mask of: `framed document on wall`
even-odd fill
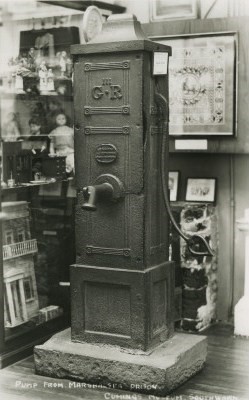
[[[236,54],[237,46],[237,34],[235,32],[191,35],[160,37],[153,37],[152,39],[158,42],[172,46],[172,56],[169,60],[169,108],[170,114],[169,129],[170,135],[181,136],[190,136],[194,137],[203,136],[233,136],[236,132],[236,66],[237,58]]]

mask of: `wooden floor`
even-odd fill
[[[249,340],[244,338],[234,337],[232,333],[232,327],[228,325],[217,325],[213,326],[203,333],[208,336],[208,356],[206,365],[202,371],[179,388],[170,395],[161,399],[170,400],[241,400],[239,399],[249,400]],[[98,400],[155,400],[160,398],[152,395],[136,394],[119,390],[99,388],[74,388],[72,381],[48,378],[34,375],[34,369],[33,358],[29,357],[19,362],[0,371],[0,395],[1,400],[12,400],[21,399],[26,400],[30,399],[35,400],[71,400],[75,399]]]

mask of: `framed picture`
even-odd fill
[[[236,84],[237,80],[236,76],[237,72],[236,64],[237,60],[237,34],[234,32],[222,33],[190,35],[186,35],[174,37],[152,37],[153,40],[168,45],[172,47],[172,56],[169,60],[169,112],[170,116],[169,127],[169,131],[170,135],[195,137],[202,136],[233,136],[236,132]]]
[[[169,171],[168,176],[168,186],[170,193],[170,201],[176,201],[177,199],[178,188],[179,182],[179,175],[180,175],[179,171]]]
[[[216,178],[188,178],[187,180],[186,195],[185,197],[186,201],[199,202],[213,202],[215,201],[216,189]]]
[[[171,0],[150,0],[150,6],[151,20],[160,20],[190,18],[197,18],[197,0],[177,0],[179,1]]]

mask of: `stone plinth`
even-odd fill
[[[71,342],[70,328],[55,335],[43,345],[36,346],[34,352],[36,372],[41,375],[59,378],[63,378],[110,387],[117,387],[121,389],[154,394],[164,396],[180,385],[200,370],[205,363],[207,352],[207,341],[205,336],[178,333],[155,349],[149,352],[135,351],[114,346],[84,343],[75,343]]]

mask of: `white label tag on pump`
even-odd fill
[[[153,75],[166,75],[168,71],[168,53],[166,52],[154,52],[154,60],[153,71]]]

